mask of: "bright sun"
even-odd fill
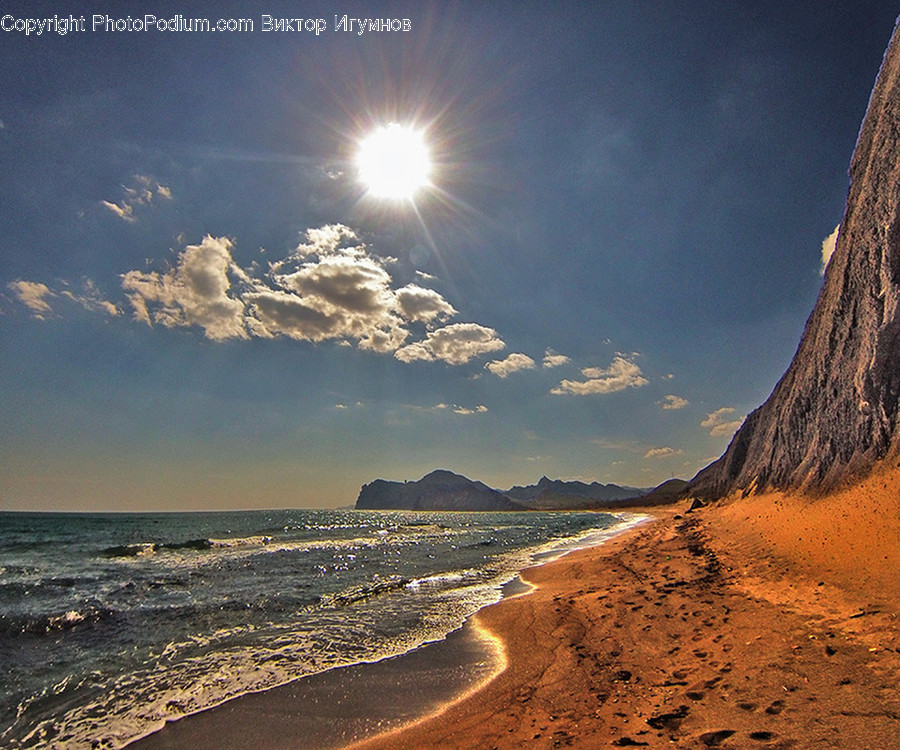
[[[370,194],[377,197],[393,199],[411,199],[418,190],[428,185],[432,166],[428,148],[425,142],[423,133],[410,127],[393,123],[376,129],[360,143],[357,161],[360,179]]]

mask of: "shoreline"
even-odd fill
[[[871,587],[811,580],[796,561],[820,543],[794,532],[806,525],[813,502],[801,499],[786,509],[783,497],[759,498],[754,509],[778,507],[782,538],[763,549],[758,538],[748,539],[745,518],[730,524],[729,519],[744,512],[740,499],[689,512],[684,504],[645,527],[605,545],[572,554],[551,565],[526,571],[522,577],[538,587],[531,596],[505,601],[479,611],[475,620],[505,644],[509,668],[470,698],[448,706],[440,715],[348,746],[354,750],[417,750],[421,748],[607,748],[624,747],[788,750],[818,747],[846,750],[898,750],[900,746],[900,632],[900,602],[881,596],[877,609],[870,607]],[[843,518],[846,535],[862,534],[878,515]],[[866,559],[878,582],[895,569],[890,559]],[[766,533],[765,513],[754,531]],[[892,546],[900,554],[900,535]]]
[[[411,725],[436,715],[480,690],[505,669],[503,649],[497,638],[476,624],[479,610],[468,617],[462,626],[438,641],[427,642],[400,655],[339,667],[299,678],[280,686],[240,696],[169,722],[124,746],[130,750],[237,749],[250,745],[268,750],[296,748],[297,737],[302,737],[304,750],[334,750]],[[549,550],[538,554],[533,563],[501,587],[501,600],[482,609],[534,592],[534,587],[522,578],[524,571],[551,565],[582,551],[605,546],[645,525],[650,517],[631,519],[624,528],[599,532],[600,539],[587,546]],[[645,510],[626,509],[629,516],[650,516]]]
[[[321,675],[334,696],[332,720],[342,731],[324,744],[308,733],[310,700],[277,692],[310,683],[317,675],[185,718],[129,747],[150,750],[257,747],[267,750],[301,746],[347,750],[496,749],[614,748],[621,747],[788,750],[812,747],[840,750],[900,750],[900,601],[879,589],[881,582],[895,580],[895,560],[900,559],[900,478],[884,488],[878,512],[848,511],[833,523],[843,534],[829,541],[805,532],[812,515],[834,511],[834,505],[776,495],[722,502],[691,512],[686,503],[650,510],[657,518],[602,543],[521,571],[520,578],[532,588],[528,595],[508,597],[473,614],[465,628],[443,641],[349,672],[334,670]],[[431,670],[438,655],[460,668],[453,646],[483,632],[502,646],[506,668],[481,673],[483,678],[413,706],[421,685],[448,687],[445,678],[421,673],[404,684],[410,657]],[[877,554],[847,559],[841,549],[846,538],[863,538],[888,510],[898,516],[890,527],[893,540],[876,544]],[[843,574],[820,581],[827,573],[816,563],[823,553],[843,562]],[[357,721],[350,705],[376,719],[361,732],[345,731]],[[856,488],[845,500],[849,502],[868,490]],[[257,707],[232,713],[244,701]],[[780,533],[766,533],[776,517]]]

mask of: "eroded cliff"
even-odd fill
[[[693,478],[692,491],[700,496],[719,497],[731,492],[770,489],[797,489],[810,492],[825,492],[848,478],[865,475],[877,461],[899,454],[898,417],[900,410],[900,37],[896,26],[869,102],[850,167],[851,186],[834,253],[827,268],[824,283],[792,363],[766,402],[746,419],[723,456]]]

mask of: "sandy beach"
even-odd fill
[[[367,750],[406,748],[711,747],[734,748],[900,748],[900,644],[896,568],[900,521],[899,482],[881,474],[844,495],[817,501],[765,495],[690,511],[687,504],[655,512],[657,519],[601,546],[576,552],[521,574],[536,589],[480,611],[460,635],[407,657],[320,676],[322,687],[309,680],[238,700],[179,722],[138,744],[144,750],[162,748],[242,747],[340,747]]]
[[[732,748],[862,748],[887,750],[900,747],[900,666],[895,567],[897,557],[885,557],[887,547],[898,552],[896,482],[877,477],[843,496],[819,502],[768,495],[693,512],[665,513],[658,521],[608,545],[570,555],[556,563],[527,571],[524,577],[539,588],[531,595],[502,602],[477,614],[476,622],[504,642],[509,668],[477,694],[416,725],[354,746],[354,750],[401,748],[713,747]],[[851,541],[877,538],[882,542],[850,552]]]

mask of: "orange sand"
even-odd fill
[[[352,745],[353,750],[444,748],[607,748],[641,746],[656,748],[826,748],[888,750],[900,748],[900,637],[896,625],[900,606],[900,474],[886,471],[829,499],[812,500],[775,494],[728,501],[699,511],[662,513],[657,522],[604,546],[571,554],[555,563],[527,571],[522,577],[538,587],[534,593],[504,601],[477,614],[476,623],[503,642],[508,667],[483,689],[406,728]]]

